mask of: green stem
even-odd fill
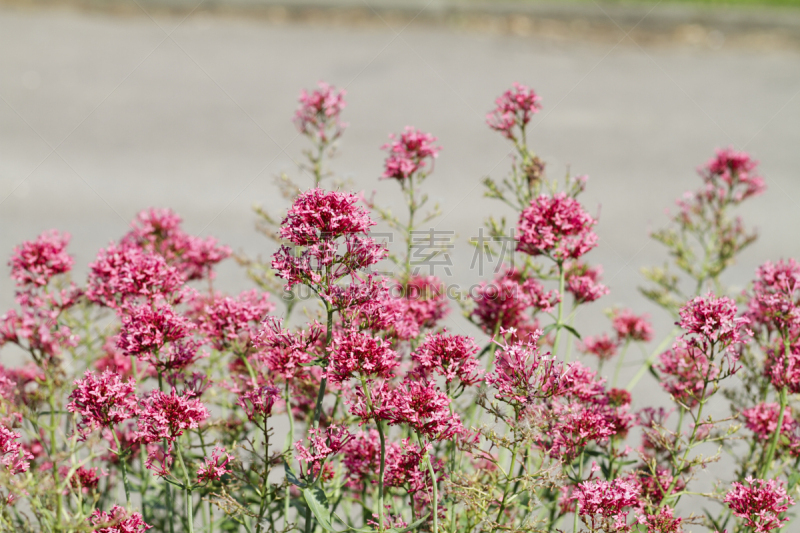
[[[166,508],[167,510],[169,526],[169,533],[174,533],[174,512],[171,487],[169,483],[165,483]],[[162,372],[158,370],[158,380],[159,390],[163,392],[163,379]],[[165,438],[163,442],[165,456],[168,452],[168,445]]]
[[[637,372],[637,373],[626,386],[626,391],[631,391],[645,374],[652,366],[656,359],[666,348],[669,344],[681,330],[676,327],[666,336],[651,354],[642,366]]]
[[[291,464],[292,460],[292,447],[294,439],[294,419],[291,407],[290,384],[287,379],[285,387],[285,398],[287,413],[289,420],[289,431],[287,434],[285,443],[284,456],[287,464]],[[291,486],[287,480],[286,492],[284,502],[284,529],[288,529],[291,495],[290,490]]]
[[[557,264],[559,271],[559,290],[560,300],[558,306],[558,310],[556,326],[556,335],[553,346],[553,357],[557,357],[558,350],[560,342],[563,319],[565,283],[565,273],[562,262],[558,260]]]
[[[131,511],[131,507],[130,490],[127,472],[127,453],[122,450],[117,434],[114,428],[112,426],[111,430],[116,446],[118,457],[120,463],[126,500],[126,507],[129,512]]]
[[[624,346],[617,361],[612,381],[612,387],[616,387],[620,371],[622,367],[626,353],[630,345],[630,340],[626,341]]]
[[[187,516],[188,532],[193,533],[194,529],[193,505],[193,501],[191,483],[182,455],[180,442],[176,442],[176,449],[178,458],[184,475],[185,485],[185,493]]]
[[[417,436],[420,446],[425,452],[426,461],[428,470],[431,477],[432,495],[432,509],[431,513],[433,522],[432,533],[438,533],[438,493],[437,482],[435,472],[431,461],[430,454],[427,450],[427,446],[424,444],[421,436],[418,433]]]
[[[769,446],[765,460],[760,471],[759,478],[765,479],[770,470],[780,436],[784,416],[784,412],[788,403],[788,399],[787,388],[784,386],[780,391],[779,395],[780,399],[780,404],[776,429],[770,441]]]
[[[53,473],[54,484],[56,488],[56,530],[60,532],[62,513],[63,515],[63,500],[62,491],[60,487],[60,479],[57,465],[56,452],[56,423],[55,419],[56,409],[55,400],[56,402],[56,396],[52,382],[50,382],[48,400],[50,408],[50,422],[49,426],[50,446],[50,452],[51,460],[54,465],[52,469]]]
[[[508,472],[506,475],[506,479],[503,491],[503,496],[495,519],[495,523],[499,523],[499,521],[505,508],[510,482],[513,475],[514,465],[516,461],[517,449],[516,443],[512,451],[511,461]]]

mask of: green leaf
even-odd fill
[[[577,338],[581,341],[581,337],[580,335],[575,328],[569,325],[565,324],[562,326],[566,329],[571,333]]]
[[[284,460],[284,468],[286,477],[288,481],[292,484],[301,488],[306,488],[307,484],[299,480],[290,465]]]
[[[791,473],[788,478],[788,490],[791,491],[800,481],[800,472],[795,471]]]
[[[331,521],[331,515],[327,498],[324,491],[321,487],[310,487],[303,489],[303,495],[308,506],[322,528],[326,531],[333,532]]]
[[[547,334],[558,326],[558,325],[554,323],[555,324],[551,324],[543,328],[543,335],[547,335]]]

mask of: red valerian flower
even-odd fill
[[[548,432],[551,442],[546,448],[550,456],[564,461],[570,461],[579,455],[581,450],[591,441],[602,442],[615,435],[617,429],[604,406],[593,404],[572,403],[565,405],[559,402],[553,402],[550,415],[555,422]]]
[[[281,398],[280,390],[276,387],[272,386],[263,386],[257,389],[245,392],[239,396],[237,403],[244,410],[251,421],[257,419],[263,419],[271,416],[273,407]]]
[[[647,527],[647,533],[684,533],[681,526],[682,518],[675,518],[673,509],[669,505],[658,510],[657,514],[643,514],[637,517],[637,523]]]
[[[343,382],[353,377],[366,377],[387,379],[393,377],[393,371],[399,364],[399,357],[388,342],[380,338],[373,337],[367,333],[350,330],[336,331],[328,348],[329,354],[329,364],[325,374],[335,382]]]
[[[768,377],[776,389],[780,390],[786,386],[788,392],[792,394],[800,393],[800,345],[794,344],[789,347],[789,354],[787,358],[786,353],[786,346],[782,344],[775,348],[768,349],[764,370],[764,375]]]
[[[346,104],[344,100],[346,90],[336,91],[335,87],[324,82],[319,81],[318,88],[309,93],[303,88],[298,99],[299,105],[295,113],[294,122],[299,132],[316,140],[321,143],[326,144],[340,137],[347,125],[340,121],[340,115]]]
[[[762,194],[767,189],[764,180],[756,171],[758,162],[754,160],[745,152],[737,152],[731,148],[726,149],[718,149],[714,158],[710,159],[704,167],[698,170],[706,184],[706,188],[703,192],[705,196],[723,199],[738,204],[748,198]]]
[[[306,329],[293,331],[283,328],[283,321],[276,317],[268,316],[264,320],[255,341],[256,346],[264,350],[263,358],[269,370],[288,382],[296,377],[308,373],[305,365],[315,359],[315,348],[321,341],[321,337],[324,333],[324,326],[315,321]]]
[[[746,315],[754,325],[766,329],[767,334],[776,331],[783,336],[800,325],[800,306],[798,302],[800,295],[800,266],[793,258],[773,264],[769,261],[758,267],[752,295],[748,303],[748,311]]]
[[[26,241],[14,248],[9,264],[11,268],[11,276],[19,286],[31,285],[35,287],[41,287],[47,285],[50,279],[56,275],[69,272],[75,260],[65,251],[71,236],[67,233],[60,233],[54,229],[40,234],[34,241]]]
[[[768,441],[774,434],[777,428],[779,409],[779,404],[764,402],[750,408],[742,410],[741,414],[745,421],[745,425],[759,440]],[[780,431],[782,438],[778,442],[781,448],[786,447],[792,455],[800,455],[800,437],[798,433],[799,427],[797,421],[792,418],[791,409],[788,405],[785,409]]]
[[[701,338],[706,345],[715,344],[730,351],[734,350],[734,345],[741,342],[740,331],[750,321],[745,317],[737,317],[737,308],[734,301],[726,297],[716,297],[711,292],[705,296],[697,297],[691,300],[679,311],[681,320],[679,324],[687,333]]]
[[[122,507],[115,505],[109,513],[97,509],[93,510],[92,515],[90,519],[91,525],[95,527],[93,533],[139,533],[147,530],[153,527],[144,522],[141,514],[137,513],[130,513]]]
[[[34,458],[32,454],[25,450],[21,443],[17,442],[21,435],[0,424],[0,465],[4,466],[11,476],[22,472],[26,472],[29,468],[30,462]]]
[[[206,336],[217,350],[223,351],[235,343],[239,343],[244,347],[255,335],[257,330],[256,326],[276,307],[268,298],[268,294],[253,289],[242,293],[236,298],[219,296],[208,299],[201,299],[195,303],[199,331]]]
[[[542,195],[532,200],[530,205],[521,212],[517,228],[517,250],[532,256],[546,255],[557,261],[576,259],[587,253],[597,245],[597,236],[591,229],[597,222],[583,208],[578,201],[562,192],[552,196]]]
[[[81,418],[77,424],[79,431],[84,438],[92,431],[99,428],[108,428],[113,429],[115,425],[138,415],[139,411],[138,401],[136,395],[136,382],[131,378],[128,382],[123,382],[118,374],[107,370],[98,376],[92,371],[86,370],[83,379],[79,379],[74,382],[75,388],[70,395],[70,401],[67,406],[68,411],[79,414]]]
[[[144,304],[133,308],[122,317],[122,325],[118,341],[118,346],[127,355],[131,355],[146,359],[149,355],[161,349],[166,343],[176,341],[187,337],[196,326],[183,316],[175,313],[169,305],[152,306]]]
[[[119,246],[112,244],[106,249],[101,249],[95,262],[90,264],[86,295],[89,300],[111,308],[116,308],[141,298],[148,302],[167,299],[174,302],[181,298],[179,292],[185,281],[183,276],[177,268],[169,265],[162,256],[144,251],[136,246]]]
[[[155,461],[163,461],[159,472],[165,475],[171,462],[170,454],[175,440],[183,434],[185,430],[196,428],[211,415],[201,401],[189,395],[178,395],[173,387],[170,395],[158,390],[153,392],[143,400],[143,408],[138,420],[138,430],[135,437],[142,443],[148,445],[159,443],[163,440],[167,441],[167,450],[166,457],[159,457],[159,451],[153,447],[148,446],[148,458],[146,466],[152,468]]]
[[[307,464],[307,473],[315,476],[319,473],[322,463],[328,458],[339,453],[346,446],[352,435],[346,428],[332,425],[325,428],[310,428],[308,437],[307,438],[311,448],[307,448],[299,441],[295,443],[295,447],[298,453],[298,459]]]
[[[382,149],[387,150],[389,154],[385,162],[385,168],[382,178],[392,178],[402,182],[414,175],[423,172],[429,161],[431,166],[441,148],[433,145],[437,138],[408,126],[399,136],[392,134],[388,137],[393,141],[384,145]],[[428,170],[423,176],[432,172]]]
[[[500,132],[508,139],[515,140],[514,127],[524,128],[529,122],[534,114],[538,113],[541,109],[540,98],[531,88],[516,82],[496,100],[496,108],[491,112],[487,114],[486,121],[490,128]]]
[[[615,309],[611,311],[612,327],[615,331],[620,342],[627,341],[633,341],[648,342],[652,340],[653,332],[653,328],[649,321],[649,315],[636,315],[627,309]]]
[[[756,533],[762,533],[781,528],[782,525],[790,520],[785,517],[781,517],[794,503],[793,499],[787,495],[785,487],[775,480],[764,480],[747,477],[744,484],[733,482],[730,490],[724,500],[734,515],[745,520],[745,527],[753,528]]]
[[[396,389],[391,391],[388,401],[389,411],[387,416],[390,424],[395,425],[404,424],[409,426],[418,434],[432,440],[448,440],[463,430],[459,416],[449,411],[450,398],[438,388],[433,380],[421,380],[407,377]]]
[[[602,267],[599,265],[594,268],[577,261],[564,264],[565,271],[566,289],[572,294],[575,299],[576,303],[590,303],[609,293],[609,288],[599,282],[602,274]]]
[[[447,383],[451,383],[456,378],[465,385],[473,385],[480,382],[482,372],[479,368],[479,363],[475,356],[479,349],[472,338],[460,335],[451,335],[445,330],[440,333],[427,335],[423,344],[411,354],[412,360],[426,373],[432,372],[444,377]]]
[[[231,255],[231,250],[224,246],[217,246],[216,240],[212,237],[204,239],[186,234],[180,226],[182,221],[178,215],[169,209],[151,208],[140,212],[131,224],[132,229],[121,241],[122,246],[136,246],[146,251],[162,255],[168,264],[176,266],[186,280],[193,280],[214,277],[213,266]]]
[[[330,241],[346,235],[364,234],[376,223],[371,220],[367,211],[358,205],[359,199],[356,195],[324,190],[320,188],[314,188],[298,195],[281,225],[280,236],[298,246],[309,246],[324,241]]]
[[[580,345],[581,349],[584,353],[591,354],[595,356],[602,361],[608,360],[612,358],[617,354],[618,346],[618,342],[610,338],[607,334],[603,333],[602,335],[596,337],[588,336]]]
[[[639,490],[635,483],[618,478],[611,481],[598,480],[581,482],[574,490],[573,495],[579,506],[579,514],[583,520],[592,530],[615,531],[631,531],[627,523],[628,508],[638,506]]]
[[[197,471],[197,483],[205,483],[220,480],[224,475],[232,472],[227,466],[235,458],[227,452],[224,447],[219,446],[215,446],[210,457],[206,458],[203,464]]]
[[[705,380],[715,380],[719,375],[719,368],[708,359],[702,350],[695,346],[687,343],[685,339],[679,337],[670,349],[659,355],[659,361],[654,367],[661,376],[660,385],[679,402],[691,408],[697,405],[703,394]]]

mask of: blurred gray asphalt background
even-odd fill
[[[183,216],[188,232],[213,236],[248,255],[269,255],[273,245],[254,231],[254,202],[279,212],[284,206],[272,181],[283,170],[307,185],[311,181],[296,168],[305,144],[291,123],[299,90],[325,80],[347,89],[346,132],[332,168],[361,190],[377,191],[377,201],[399,208],[396,184],[379,180],[387,135],[409,124],[435,134],[444,148],[425,187],[445,212],[434,228],[459,235],[450,276],[438,268],[435,273],[465,287],[479,279],[467,239],[476,235],[485,215],[505,213],[500,204],[483,198],[482,176],[503,177],[509,166],[509,144],[485,126],[484,117],[498,95],[516,81],[531,85],[542,96],[544,109],[534,120],[529,141],[547,162],[551,178],[567,171],[591,176],[583,204],[599,216],[600,247],[587,258],[602,265],[612,293],[580,315],[579,322],[590,335],[607,327],[601,309],[617,304],[652,313],[658,331],[667,332],[671,321],[637,294],[641,266],[663,263],[666,253],[647,233],[667,222],[664,212],[682,192],[699,184],[694,170],[723,146],[749,150],[759,161],[770,190],[743,211],[747,222],[760,228],[761,237],[726,279],[742,288],[762,261],[800,255],[797,233],[800,220],[800,49],[789,34],[798,12],[726,12],[715,26],[714,12],[703,11],[700,23],[667,10],[625,12],[586,2],[547,19],[532,11],[521,17],[507,11],[494,18],[479,13],[453,22],[435,14],[441,3],[406,4],[406,11],[295,10],[278,6],[251,16],[202,2],[169,10],[152,3],[123,2],[90,6],[11,2],[0,3],[0,246],[4,264],[14,245],[52,227],[71,232],[79,281],[99,248],[122,235],[136,212],[149,206],[169,206]],[[230,260],[221,266],[218,287],[234,292],[250,286],[240,268]],[[0,309],[12,306],[13,285],[6,275],[0,277]],[[478,332],[457,316],[450,327],[470,335]]]

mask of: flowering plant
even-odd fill
[[[313,147],[306,154],[313,187],[305,189],[282,177],[282,191],[291,204],[282,222],[260,209],[261,229],[280,243],[268,262],[239,257],[258,287],[233,297],[214,290],[215,265],[232,255],[228,247],[184,233],[179,216],[164,208],[140,212],[126,235],[99,252],[84,284],[73,282],[69,235],[52,230],[13,249],[9,263],[18,305],[0,317],[0,349],[25,355],[24,363],[0,365],[0,530],[27,532],[369,532],[611,532],[676,533],[695,531],[746,533],[788,530],[799,485],[800,443],[800,265],[792,259],[763,263],[747,291],[736,295],[723,285],[720,275],[757,236],[732,212],[766,189],[755,162],[745,153],[721,149],[700,171],[700,187],[678,200],[678,212],[653,237],[666,246],[671,260],[665,267],[646,269],[644,294],[663,309],[675,328],[648,354],[657,329],[648,315],[621,308],[608,309],[609,330],[584,337],[575,322],[577,312],[608,294],[600,266],[589,263],[589,253],[601,244],[594,230],[599,220],[578,200],[588,183],[585,176],[549,181],[542,161],[528,145],[527,128],[543,102],[533,90],[518,83],[499,97],[486,122],[514,147],[510,173],[503,180],[485,179],[487,195],[514,209],[514,225],[490,217],[486,224],[492,240],[478,244],[504,264],[467,294],[455,294],[438,277],[421,273],[422,262],[412,252],[415,232],[438,216],[438,206],[426,213],[423,187],[441,150],[432,135],[410,127],[391,137],[381,178],[395,180],[408,211],[398,216],[371,197],[322,184],[335,143],[344,133],[344,92],[322,82],[316,91],[302,93],[294,122]],[[649,372],[670,399],[667,405],[641,405],[635,388]],[[620,383],[627,352],[639,348],[646,354],[630,382]],[[704,486],[697,474],[719,460],[730,468],[713,487]],[[369,232],[379,222],[402,234],[397,250]],[[444,322],[456,306],[474,329],[455,333]],[[498,243],[510,235],[515,246],[499,249]],[[299,305],[301,288],[313,297]]]

